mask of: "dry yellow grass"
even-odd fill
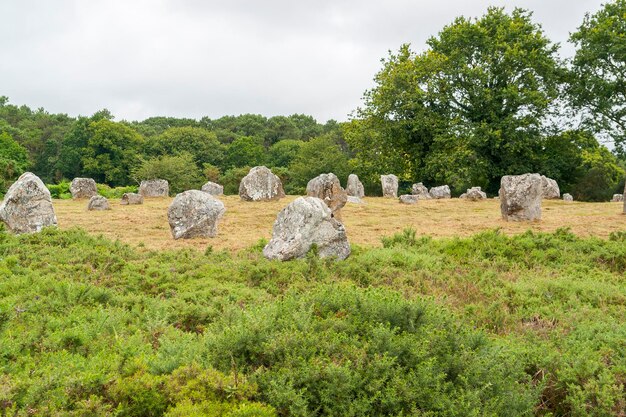
[[[530,229],[537,231],[553,231],[561,227],[569,227],[575,233],[582,236],[594,235],[605,238],[612,232],[626,230],[626,216],[622,214],[622,203],[566,203],[562,201],[543,201],[542,222],[523,223],[505,222],[500,218],[499,201],[491,199],[480,202],[472,202],[458,199],[422,201],[415,205],[402,205],[396,199],[366,198],[363,205],[348,204],[342,211],[350,242],[362,245],[380,245],[380,238],[403,230],[408,227],[414,228],[419,235],[442,236],[467,236],[483,230],[499,228],[506,233],[520,233]],[[204,249],[210,245],[217,249],[237,250],[249,247],[261,238],[270,239],[273,222],[278,212],[297,197],[289,196],[276,202],[243,202],[236,196],[222,196],[227,211],[218,228],[218,237],[210,239],[172,240],[167,219],[167,210],[172,198],[146,199],[144,205],[122,206],[118,200],[110,200],[112,210],[103,212],[86,210],[87,201],[55,200],[54,204],[60,228],[65,229],[78,226],[91,233],[99,234],[131,244],[153,249],[180,248],[189,247]]]

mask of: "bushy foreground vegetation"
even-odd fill
[[[343,262],[318,259],[313,252],[304,260],[285,263],[267,261],[259,254],[264,242],[239,253],[187,250],[159,252],[142,251],[76,230],[62,231],[51,229],[37,235],[14,236],[0,233],[0,415],[239,416],[383,416],[395,415],[448,416],[613,416],[626,414],[626,247],[624,234],[614,234],[610,240],[579,238],[565,231],[507,237],[493,230],[464,240],[419,238],[411,231],[384,239],[382,248],[354,248],[352,257]]]

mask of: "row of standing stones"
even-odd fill
[[[306,185],[307,196],[298,198],[280,211],[274,224],[272,238],[263,250],[264,256],[270,259],[287,260],[304,257],[315,244],[320,257],[333,257],[344,259],[350,255],[350,249],[345,228],[341,220],[341,210],[347,202],[360,203],[365,195],[363,186],[356,175],[350,174],[345,190],[336,175],[329,173],[314,178]],[[9,189],[0,206],[0,221],[4,222],[10,231],[17,234],[39,232],[45,227],[58,225],[52,202],[50,192],[37,176],[29,172],[22,175]],[[209,181],[199,190],[190,190],[177,194],[168,209],[168,219],[173,238],[216,237],[218,223],[226,211],[223,203],[215,197],[223,194],[223,186]],[[541,199],[561,197],[557,182],[539,174],[502,176],[499,198],[503,219],[516,221],[541,220]],[[240,183],[239,194],[243,201],[268,201],[280,199],[285,195],[280,179],[267,168],[260,166],[252,168]],[[74,199],[89,198],[88,210],[110,210],[107,198],[98,195],[95,180],[87,178],[75,178],[70,185],[70,191]],[[167,180],[157,180],[142,181],[138,193],[123,194],[121,205],[143,204],[144,197],[166,197],[170,194]],[[421,182],[412,186],[411,194],[399,196],[400,203],[415,204],[418,200],[451,198],[450,188],[446,185],[433,187],[429,190]],[[397,198],[398,178],[394,175],[382,175],[381,182],[384,197]],[[478,187],[472,187],[459,198],[475,201],[487,198],[486,194]],[[623,195],[616,194],[611,201],[625,201],[626,187]],[[565,194],[562,199],[572,201],[571,196]],[[626,201],[623,209],[626,214]]]

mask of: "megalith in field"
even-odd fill
[[[96,196],[92,196],[89,201],[88,204],[87,208],[89,211],[110,210],[110,208],[108,200],[104,196],[100,196],[98,195]]]
[[[472,187],[468,189],[467,189],[466,193],[464,193],[458,198],[462,199],[466,199],[472,201],[476,201],[486,199],[487,197],[486,193],[482,191],[481,187]]]
[[[623,197],[624,204],[623,207],[623,213],[626,214],[626,185],[625,187]]]
[[[450,199],[451,197],[451,191],[448,185],[441,185],[443,186],[432,187],[429,192],[431,198],[436,199]]]
[[[144,200],[143,196],[141,194],[133,193],[124,193],[122,196],[120,203],[122,205],[138,205],[143,204]]]
[[[398,177],[392,174],[386,175],[381,175],[381,183],[382,187],[383,197],[397,198],[398,188],[399,184]]]
[[[350,248],[347,238],[346,231],[342,223],[331,215],[331,211],[323,200],[315,197],[299,197],[282,210],[278,215],[273,227],[273,237],[263,250],[264,256],[269,259],[275,259],[283,261],[304,257],[314,244],[317,249],[318,256],[322,258],[329,257],[335,257],[341,260],[346,259],[350,254]]]
[[[501,180],[501,186],[499,193],[501,209],[501,213],[504,220],[511,221],[529,221],[541,219],[541,203],[543,195],[542,180],[540,174],[525,174],[521,175],[511,175],[503,176]]]
[[[88,199],[94,196],[98,195],[96,183],[93,179],[89,178],[74,178],[71,183],[69,189],[73,199],[81,199],[85,198]]]
[[[412,185],[411,192],[412,195],[415,195],[421,200],[431,199],[432,198],[426,186],[424,186],[422,182],[420,182]]]
[[[350,174],[348,177],[346,189],[345,189],[348,196],[362,198],[365,196],[364,191],[364,187],[356,174]]]
[[[208,181],[208,182],[204,184],[201,188],[201,190],[215,196],[223,195],[223,191],[224,187],[221,185],[214,182]]]
[[[620,194],[614,194],[611,200],[611,202],[623,202],[624,200],[624,195]]]
[[[176,195],[168,209],[168,219],[173,239],[201,237],[216,237],[218,224],[225,211],[224,204],[213,196],[205,192],[198,190],[189,190]]]
[[[40,232],[44,227],[53,226],[57,226],[57,219],[52,204],[50,192],[39,177],[30,172],[26,172],[20,176],[18,180],[10,187],[0,205],[0,221],[4,222],[9,231],[18,234]]]
[[[408,194],[404,194],[406,195],[401,195],[399,198],[400,203],[405,204],[415,204],[419,201],[419,197],[418,195]]]
[[[574,201],[573,197],[572,195],[568,193],[564,193],[562,197],[563,201],[567,202],[571,202]]]
[[[330,209],[333,216],[340,216],[340,209],[346,205],[348,195],[345,190],[341,187],[340,182],[336,175],[332,173],[327,174],[322,174],[314,178],[309,181],[306,188],[307,196],[319,198],[319,199],[323,200]]]
[[[279,177],[273,174],[271,170],[264,166],[258,166],[252,168],[246,176],[240,181],[239,194],[241,199],[247,201],[265,201],[276,200],[285,197],[282,183]]]
[[[159,179],[153,179],[151,180],[147,180],[141,181],[139,189],[139,194],[145,197],[151,198],[162,197],[169,197],[169,184],[167,180]]]
[[[559,188],[558,183],[554,180],[543,175],[541,176],[542,186],[542,195],[544,199],[558,199],[561,197]]]

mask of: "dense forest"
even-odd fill
[[[481,186],[491,194],[497,193],[501,175],[539,172],[557,180],[563,192],[571,192],[577,200],[603,201],[623,189],[626,134],[626,22],[626,0],[606,3],[595,15],[588,15],[569,39],[576,47],[575,57],[565,60],[558,55],[559,46],[549,40],[527,10],[491,8],[479,19],[459,18],[428,40],[425,50],[416,52],[407,44],[386,58],[363,102],[348,122],[329,121],[323,124],[304,114],[268,117],[252,114],[202,119],[154,117],[141,121],[118,121],[105,109],[88,116],[73,117],[11,104],[7,97],[0,97],[0,194],[24,170],[31,170],[51,185],[80,177],[89,177],[113,187],[133,185],[146,178],[168,178],[173,193],[197,187],[209,179],[224,184],[226,193],[236,193],[239,181],[253,165],[266,165],[282,178],[287,193],[302,193],[309,179],[323,172],[334,172],[343,181],[352,171],[361,177],[369,194],[380,194],[379,175],[389,173],[399,175],[403,189],[420,180],[430,186],[448,183],[457,196],[470,186]]]

